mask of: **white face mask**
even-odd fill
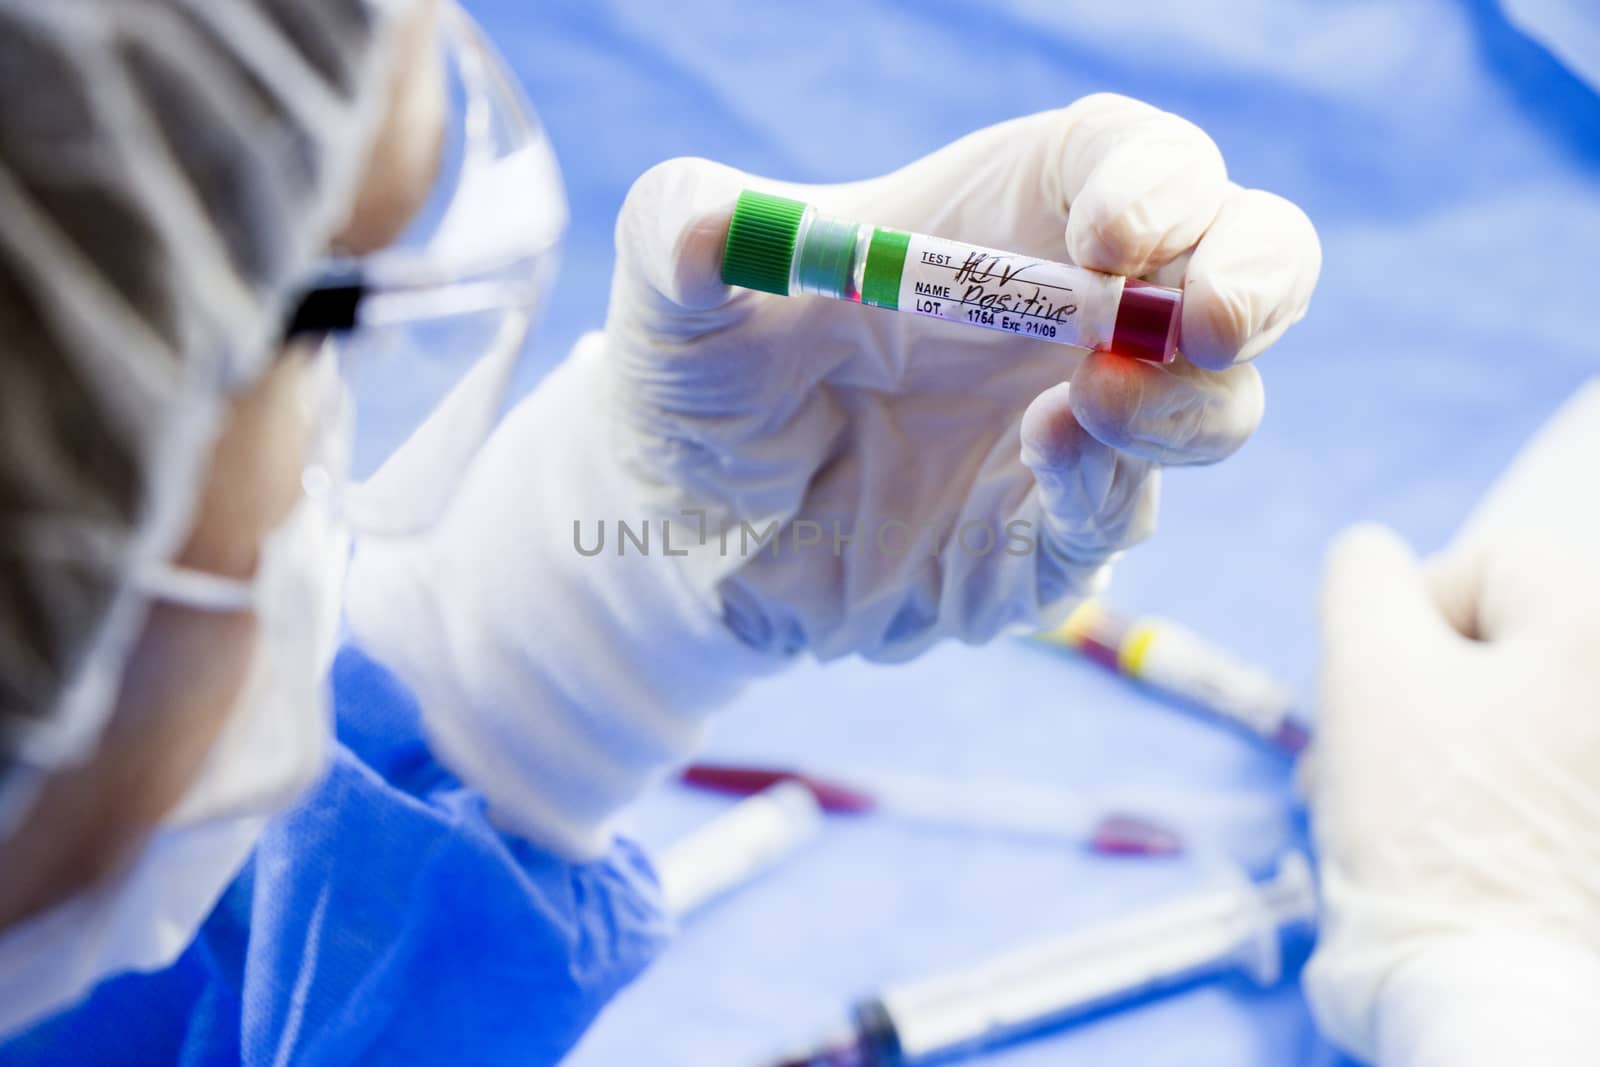
[[[158,827],[133,865],[118,878],[82,893],[0,934],[0,1034],[70,1005],[102,979],[123,971],[165,968],[182,953],[250,853],[271,815],[292,803],[316,778],[326,762],[331,723],[325,674],[336,646],[342,578],[348,551],[347,539],[317,503],[303,499],[289,518],[263,542],[257,576],[247,584],[171,569],[146,581],[147,591],[163,600],[219,610],[252,609],[258,617],[257,646],[236,705],[194,783]],[[12,773],[44,775],[18,767]]]

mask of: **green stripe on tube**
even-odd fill
[[[869,245],[862,287],[862,303],[890,309],[897,309],[903,271],[910,238],[908,233],[891,229],[875,228]]]

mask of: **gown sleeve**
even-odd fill
[[[653,874],[639,848],[620,840],[596,860],[572,862],[499,829],[487,819],[485,799],[439,765],[423,741],[416,701],[385,668],[356,648],[345,647],[333,667],[339,741],[329,774],[299,806],[275,820],[192,944],[173,966],[152,974],[128,974],[105,981],[83,1002],[0,1045],[0,1065],[79,1061],[101,1064],[308,1064],[472,1062],[554,1064],[572,1047],[600,1009],[654,957],[670,932]]]

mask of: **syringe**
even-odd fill
[[[780,1059],[772,1067],[911,1067],[974,1051],[1202,978],[1241,969],[1263,987],[1276,983],[1282,971],[1282,933],[1315,922],[1316,898],[1308,863],[1300,853],[1290,853],[1270,880],[1256,885],[1241,873],[1237,884],[1201,893],[1109,924],[1010,954],[972,968],[890,988],[856,1005],[852,1022],[837,1035],[799,1055]]]
[[[721,275],[723,283],[785,296],[808,293],[1005,332],[1021,337],[1084,348],[1108,350],[1155,363],[1174,359],[1182,310],[1182,291],[1018,253],[829,217],[800,201],[747,190],[737,200],[726,241]]]

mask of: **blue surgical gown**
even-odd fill
[[[274,821],[187,951],[165,971],[109,978],[76,1007],[38,1023],[0,1046],[0,1064],[324,1064],[555,1063],[573,1045],[600,1008],[658,952],[669,930],[653,874],[638,848],[622,842],[597,862],[571,863],[491,825],[483,797],[439,766],[422,739],[417,705],[390,673],[358,650],[346,647],[333,668],[338,743],[330,772],[297,808]]]

